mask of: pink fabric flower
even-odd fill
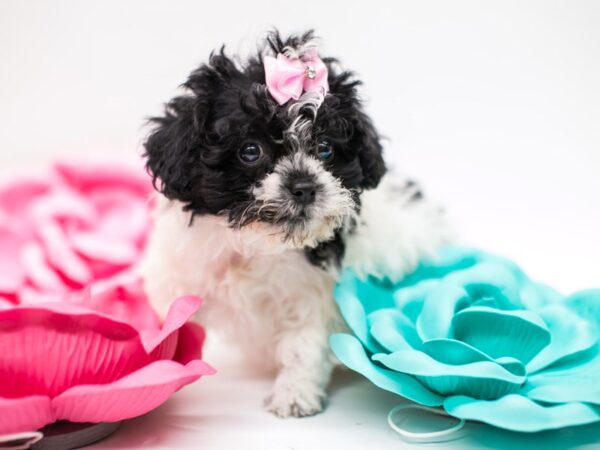
[[[147,235],[150,222],[150,203],[151,183],[139,160],[89,160],[56,162],[49,170],[31,171],[4,179],[0,184],[0,308],[13,304],[60,300],[64,294],[101,282],[105,285],[126,278],[139,260]]]
[[[174,302],[162,326],[153,310],[149,306],[139,284],[111,288],[98,295],[92,295],[86,290],[64,302],[51,302],[35,305],[22,305],[0,311],[0,426],[0,434],[32,431],[58,420],[78,422],[113,422],[141,415],[159,406],[175,391],[205,375],[214,374],[214,369],[200,359],[204,333],[201,327],[187,321],[199,308],[201,301],[194,297],[182,297]]]
[[[150,224],[150,204],[151,182],[139,161],[129,163],[120,159],[61,162],[46,170],[30,171],[0,181],[0,434],[32,431],[58,420],[78,422],[113,422],[141,415],[160,405],[174,392],[202,376],[214,373],[214,369],[200,359],[204,333],[202,327],[186,321],[200,308],[200,299],[186,296],[175,301],[163,324],[150,306],[135,275],[135,268],[142,254]]]

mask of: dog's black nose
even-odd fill
[[[304,181],[298,181],[292,184],[290,191],[297,202],[303,205],[307,205],[311,203],[315,200],[316,192],[316,186],[314,182],[308,181],[302,180]]]

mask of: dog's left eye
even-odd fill
[[[333,157],[334,153],[334,149],[332,144],[327,140],[324,140],[320,141],[317,147],[317,153],[319,157],[322,161],[330,161]]]
[[[248,165],[252,165],[257,163],[261,159],[262,153],[262,149],[260,145],[256,143],[246,143],[239,149],[238,156],[242,162]]]

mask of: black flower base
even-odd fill
[[[99,441],[107,437],[116,431],[122,422],[93,424],[91,423],[74,423],[62,421],[47,426],[40,430],[44,437],[29,448],[36,450],[66,450],[79,448]]]

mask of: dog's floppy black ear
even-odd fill
[[[353,132],[350,144],[357,152],[363,174],[362,187],[369,189],[376,188],[386,171],[386,166],[382,155],[383,149],[380,141],[380,137],[368,115],[364,111],[362,103],[357,92],[357,87],[361,84],[350,71],[337,72],[337,59],[327,58],[323,60],[328,64],[330,92],[338,98],[344,109],[349,110],[352,124]]]
[[[379,136],[370,118],[360,109],[356,116],[355,133],[356,145],[359,150],[358,156],[363,172],[363,188],[370,189],[377,187],[381,179],[386,172],[386,166],[382,156],[383,150]]]
[[[200,169],[197,165],[199,148],[198,117],[204,113],[197,110],[195,99],[190,96],[181,96],[173,98],[166,106],[164,116],[152,118],[150,122],[156,125],[145,143],[146,168],[153,177],[154,186],[168,198],[172,199],[176,198],[185,201],[190,201],[193,178],[202,174],[196,172]]]
[[[208,145],[209,123],[212,107],[221,90],[238,71],[232,60],[225,55],[223,47],[217,52],[213,52],[210,56],[208,64],[203,64],[191,74],[182,86],[189,93],[173,98],[166,106],[163,116],[151,118],[150,121],[155,127],[145,142],[146,169],[152,174],[155,187],[168,198],[180,200],[200,211],[203,208],[203,201],[194,188],[201,185],[204,169],[203,154]]]

